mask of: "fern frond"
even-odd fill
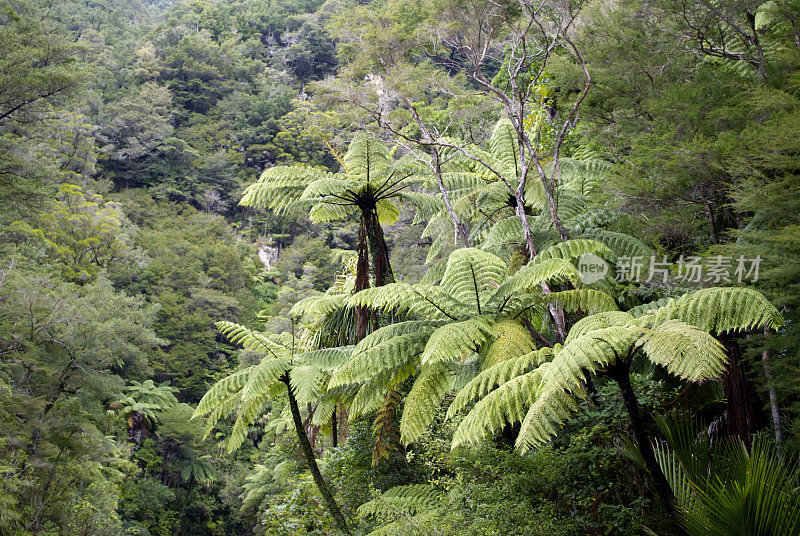
[[[478,316],[461,322],[453,322],[440,327],[430,335],[421,357],[421,362],[423,366],[446,362],[458,362],[477,350],[480,346],[492,336],[490,317]]]
[[[534,259],[534,265],[550,259],[563,259],[573,261],[585,254],[594,254],[598,256],[606,258],[613,257],[613,251],[603,243],[597,240],[578,238],[559,242],[541,251]]]
[[[417,440],[434,420],[438,408],[447,392],[451,387],[453,377],[448,367],[440,363],[423,368],[405,399],[404,407],[400,426],[401,440],[407,445]]]
[[[592,374],[616,362],[617,358],[625,358],[639,335],[639,330],[620,326],[613,326],[588,332],[568,342],[556,353],[551,361],[544,364],[537,370],[541,370],[541,388],[536,394],[536,399],[525,416],[517,441],[517,448],[525,450],[544,443],[557,432],[556,426],[562,423],[569,415],[568,410],[575,404],[570,395],[583,393],[582,383]]]
[[[671,300],[665,305],[649,314],[650,322],[657,325],[667,320],[679,320],[693,325],[711,333],[720,334],[768,327],[774,330],[779,329],[783,323],[782,316],[763,294],[755,290],[741,287],[713,287],[686,294],[675,300]]]
[[[630,313],[619,311],[609,311],[588,316],[576,322],[570,330],[568,334],[565,342],[569,342],[589,332],[614,326],[625,326],[634,323],[634,318]]]
[[[554,355],[554,348],[545,347],[498,363],[482,371],[459,391],[447,410],[447,418],[452,418],[462,411],[469,405],[489,394],[493,390],[514,378],[530,372]]]
[[[277,357],[282,357],[287,355],[287,348],[270,339],[267,335],[250,329],[242,325],[226,321],[221,321],[214,324],[219,331],[229,339],[232,343],[241,345],[243,348],[257,351]]]
[[[636,345],[652,362],[665,368],[671,373],[687,381],[699,381],[719,377],[724,372],[727,359],[724,346],[707,332],[687,323],[669,319],[652,330],[648,330],[637,340]]]
[[[540,386],[542,372],[541,367],[529,372],[515,377],[504,383],[481,399],[460,423],[453,437],[452,444],[453,450],[461,445],[478,443],[501,430],[507,425],[522,421],[530,407],[534,402]]]
[[[555,303],[568,312],[576,312],[581,311],[585,313],[592,314],[619,310],[613,298],[606,293],[598,290],[582,288],[556,292],[554,292],[544,297],[548,303]]]
[[[516,357],[525,355],[535,350],[535,345],[528,331],[519,321],[509,318],[504,318],[491,325],[491,341],[481,350],[483,368],[488,368],[494,365]]]
[[[222,402],[232,393],[238,393],[244,386],[247,382],[251,373],[255,369],[256,364],[245,369],[237,371],[223,378],[214,384],[205,394],[201,399],[193,414],[192,419],[209,413]]]
[[[345,384],[366,382],[380,372],[399,368],[404,366],[413,358],[420,354],[424,349],[429,335],[428,331],[399,335],[381,342],[362,351],[355,351],[350,360],[343,365],[335,372],[330,381],[329,387],[334,387]]]
[[[586,230],[580,238],[586,238],[595,240],[601,242],[613,251],[616,257],[633,257],[640,256],[648,260],[654,254],[653,250],[637,239],[629,235],[601,229]]]
[[[428,484],[413,484],[409,485],[396,486],[383,493],[380,498],[362,504],[357,511],[359,515],[365,517],[370,516],[395,515],[399,513],[414,514],[427,510],[439,508],[444,498],[444,493],[432,485]]]
[[[554,283],[569,282],[578,286],[580,278],[579,272],[573,264],[567,260],[558,258],[552,258],[538,262],[529,263],[518,270],[517,273],[507,279],[497,292],[497,298],[503,299],[507,296],[530,292],[538,289],[543,281]]]
[[[490,253],[474,248],[463,248],[455,251],[449,256],[441,284],[447,294],[481,314],[482,308],[504,280],[506,273],[506,265],[500,258]]]
[[[299,166],[278,166],[265,170],[257,181],[245,189],[240,205],[259,209],[269,208],[279,213],[286,213],[298,206],[303,190],[312,182],[318,179],[335,177],[334,174],[309,166],[301,165]]]

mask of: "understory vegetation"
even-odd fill
[[[0,536],[380,536],[634,536],[800,535],[800,20],[799,0],[357,0],[0,0]]]

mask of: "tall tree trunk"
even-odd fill
[[[304,426],[297,401],[293,393],[288,374],[280,379],[287,386],[288,398],[292,416],[301,449],[317,486],[322,496],[328,510],[339,529],[346,534],[351,534],[346,521],[328,485],[325,481],[320,471],[311,445]]]
[[[652,478],[656,494],[667,509],[671,518],[677,527],[677,518],[675,510],[675,497],[655,457],[651,442],[647,436],[644,423],[636,396],[630,381],[630,369],[628,364],[620,361],[608,370],[608,375],[618,384],[626,410],[630,420],[635,440],[640,451],[646,468]]]

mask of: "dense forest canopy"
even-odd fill
[[[497,535],[800,535],[800,2],[796,0],[0,0],[0,536]]]

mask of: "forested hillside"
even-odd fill
[[[535,535],[788,535],[800,534],[800,5],[797,0],[358,0],[0,0],[0,536]]]

